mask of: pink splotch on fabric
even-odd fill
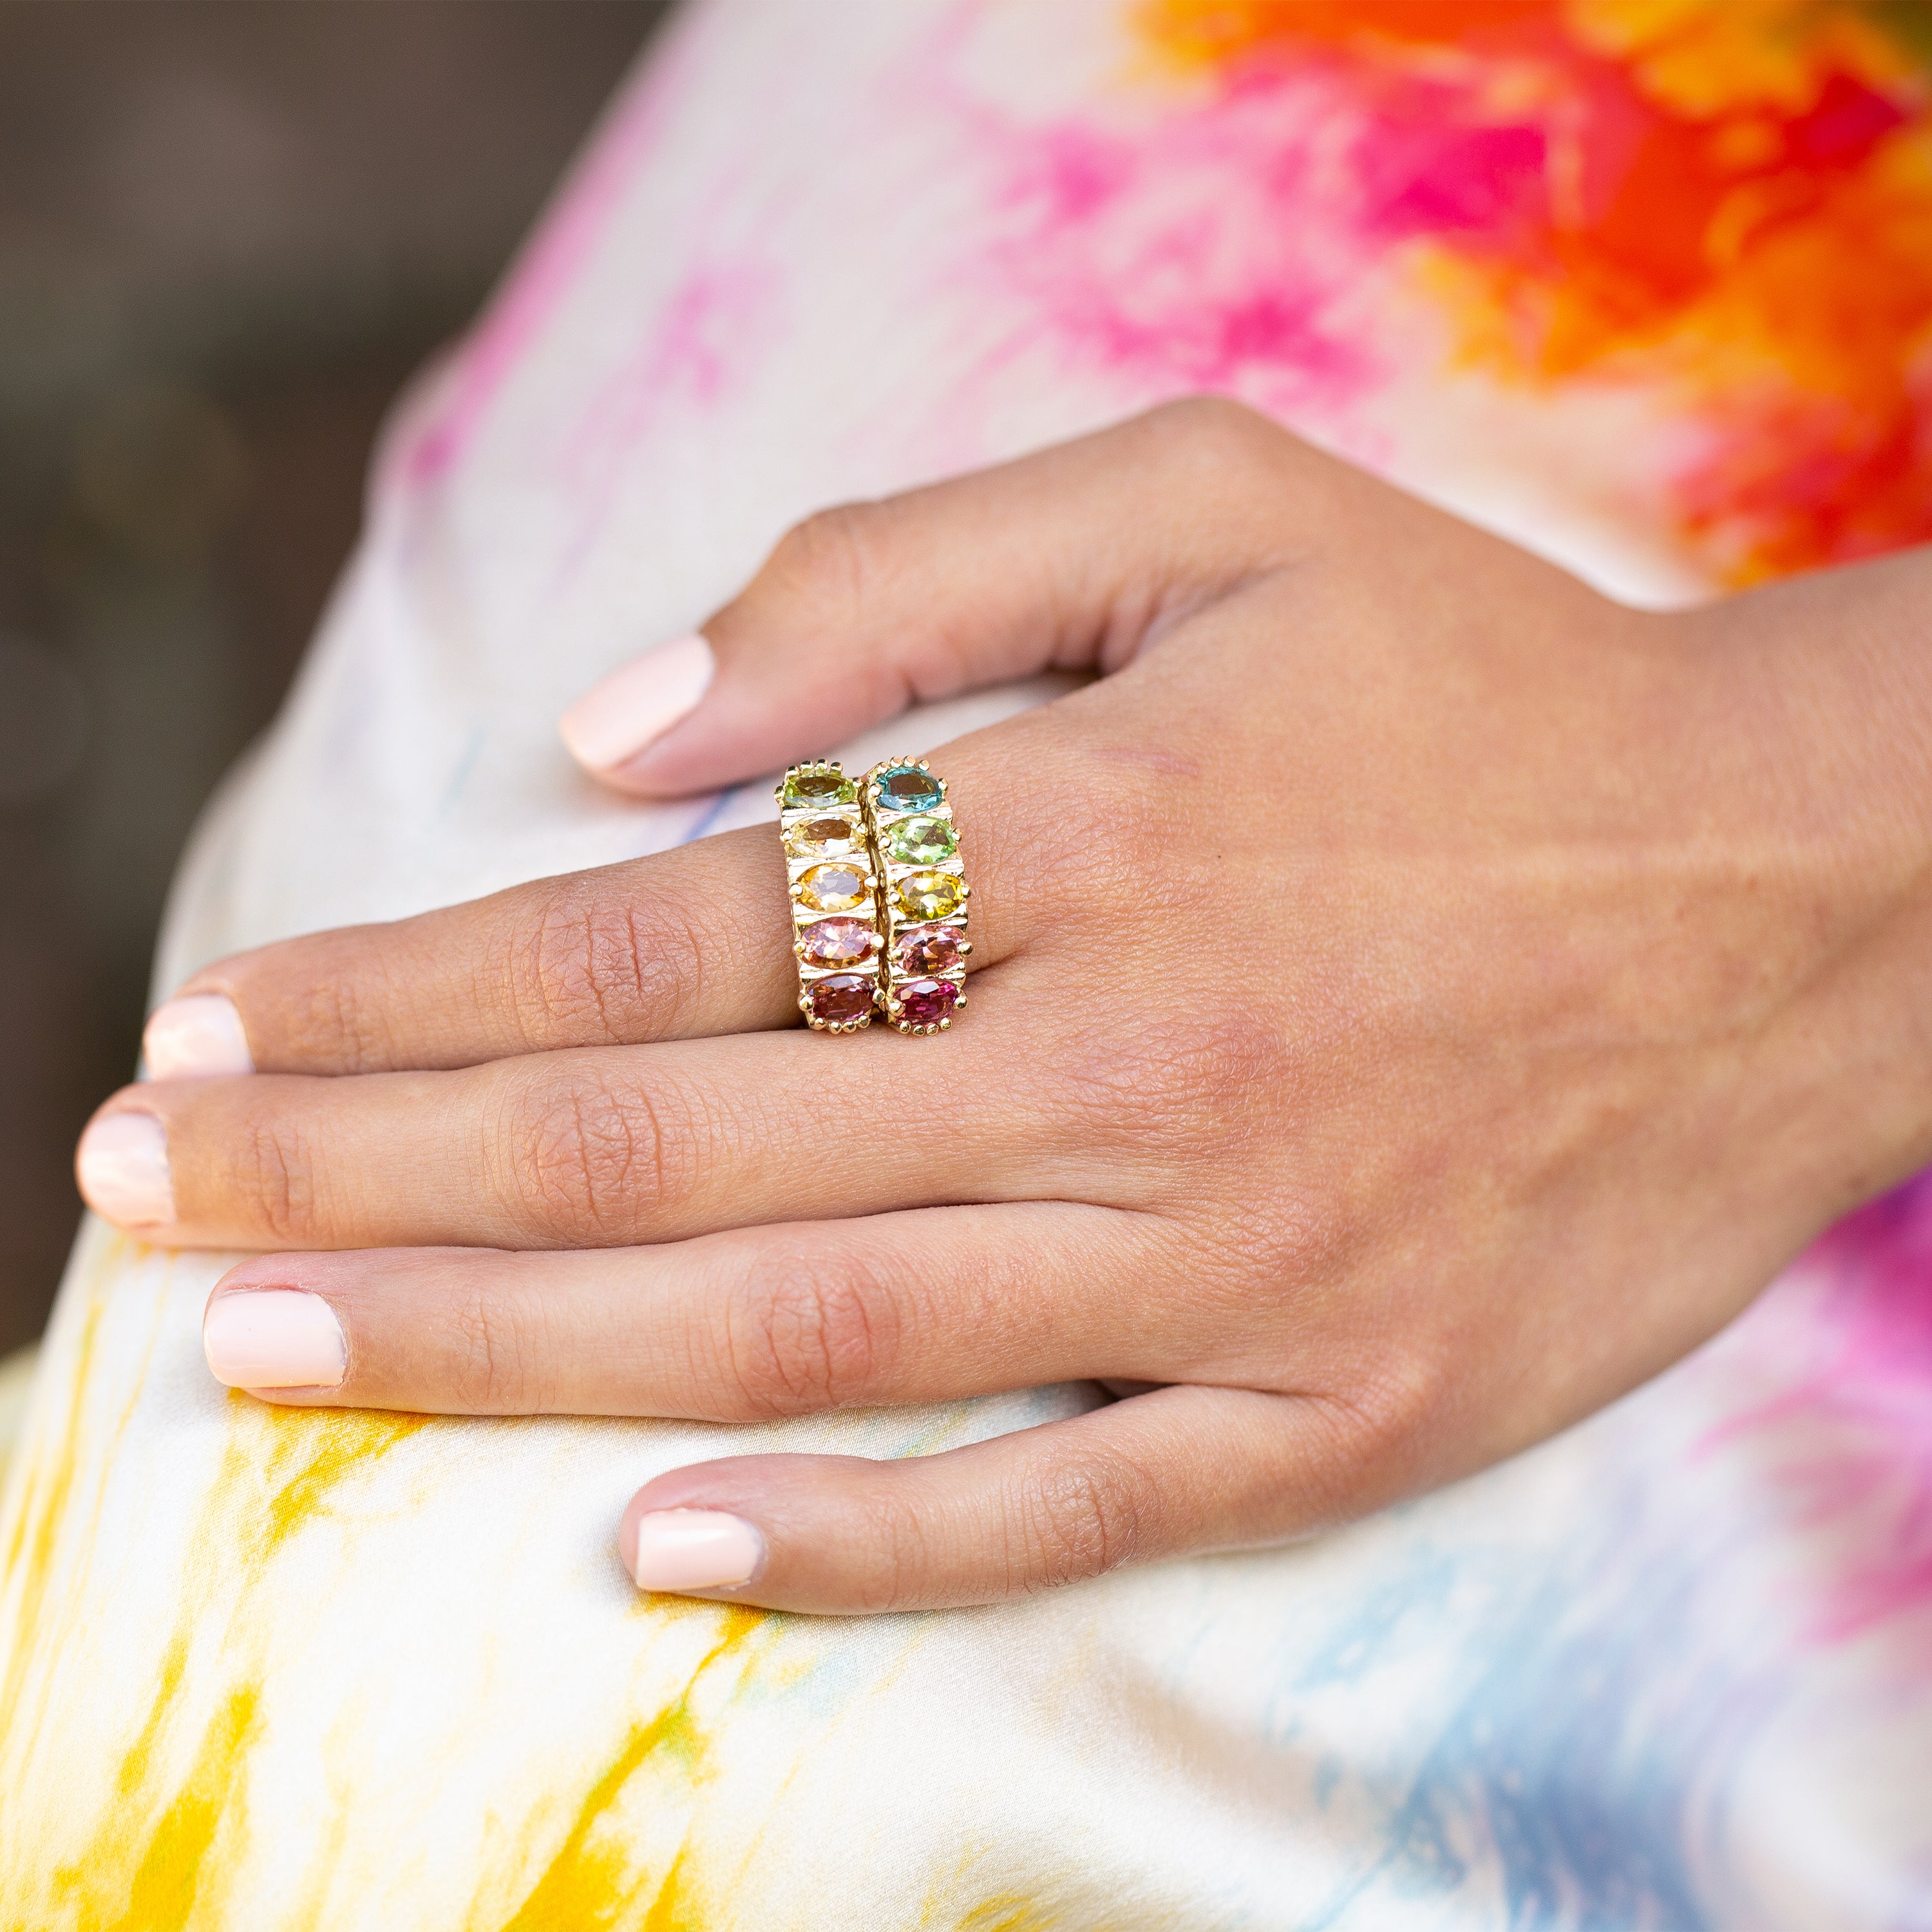
[[[1360,206],[1364,182],[1353,159],[1370,135],[1367,122],[1318,72],[1233,86],[1216,100],[1128,124],[1083,118],[1004,128],[988,151],[999,154],[1003,177],[994,200],[995,232],[971,272],[988,284],[988,298],[1018,315],[1013,352],[1044,340],[1086,374],[1117,376],[1136,402],[1196,390],[1229,394],[1303,420],[1336,418],[1387,374],[1364,319],[1381,246]]]
[[[1932,1174],[1924,1174],[1851,1216],[1820,1240],[1794,1273],[1802,1292],[1768,1314],[1802,1327],[1798,1368],[1784,1394],[1736,1416],[1714,1436],[1714,1446],[1774,1434],[1783,1449],[1776,1467],[1779,1503],[1810,1529],[1843,1532],[1832,1539],[1845,1553],[1832,1572],[1813,1576],[1813,1634],[1822,1641],[1844,1640],[1904,1612],[1932,1610]]]
[[[526,249],[478,322],[459,345],[425,413],[412,424],[386,466],[390,478],[418,488],[438,482],[460,461],[503,384],[535,344],[610,227],[619,206],[657,140],[669,105],[679,91],[685,62],[674,44],[658,53],[644,84],[624,89]]]

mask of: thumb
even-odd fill
[[[1342,468],[1239,405],[1195,398],[1004,465],[878,501],[850,504],[817,514],[788,532],[747,588],[693,634],[662,646],[606,678],[563,715],[560,730],[573,756],[605,784],[645,796],[674,796],[738,782],[812,756],[923,701],[1054,668],[1116,670],[1151,635],[1277,562],[1284,481],[1318,488]]]

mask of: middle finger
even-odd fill
[[[875,1031],[837,1043],[802,1030],[533,1054],[461,1070],[338,1078],[278,1076],[150,1083],[123,1091],[98,1114],[82,1142],[82,1190],[104,1216],[167,1246],[326,1248],[442,1244],[526,1248],[633,1245],[771,1220],[883,1212],[896,1208],[1106,1188],[1105,1164],[1081,1174],[1067,1166],[1092,1156],[1051,1152],[1054,1135],[1022,1078],[1016,987],[994,1022],[916,1042]],[[89,1148],[121,1147],[122,1185],[104,1186]]]

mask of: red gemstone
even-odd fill
[[[947,1017],[960,996],[960,988],[952,982],[929,979],[915,981],[898,989],[901,1018],[917,1026],[935,1025]]]
[[[862,1018],[872,1010],[873,982],[868,978],[856,974],[837,974],[814,982],[808,992],[812,1018],[826,1024],[844,1023]]]
[[[899,972],[910,975],[934,975],[949,970],[959,964],[961,937],[958,929],[950,926],[938,924],[911,927],[901,932],[896,943],[896,956]]]
[[[876,934],[868,923],[858,920],[834,918],[818,921],[805,928],[802,938],[804,958],[813,965],[824,967],[860,963],[871,958],[878,944]]]

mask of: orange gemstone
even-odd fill
[[[868,889],[865,874],[851,863],[842,862],[818,865],[805,872],[800,881],[801,902],[809,910],[827,913],[848,911],[863,902]]]

